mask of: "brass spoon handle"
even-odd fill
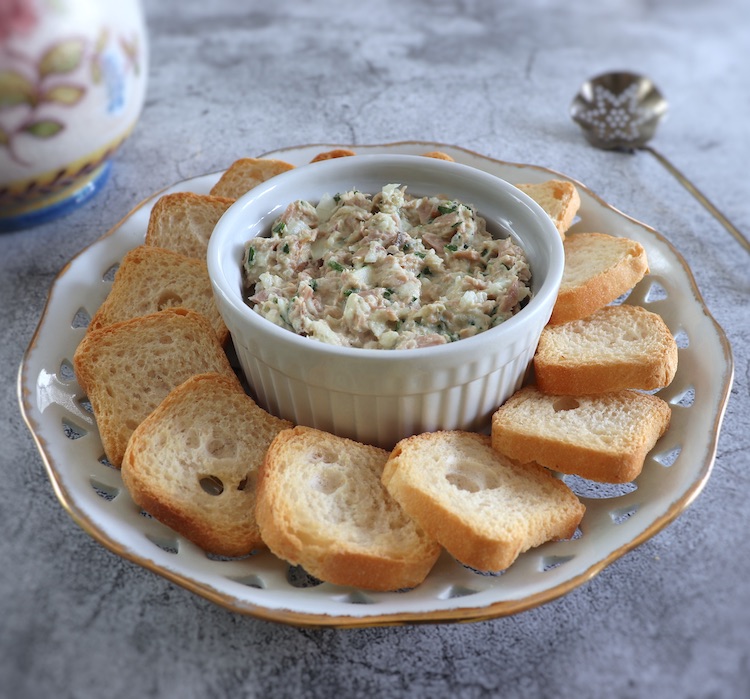
[[[660,161],[671,174],[736,238],[746,251],[750,252],[750,241],[711,203],[709,199],[666,158],[653,148],[647,145],[643,145],[638,149],[650,152],[656,159]]]

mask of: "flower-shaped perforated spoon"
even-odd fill
[[[627,151],[642,150],[650,152],[737,240],[750,253],[750,241],[663,155],[647,144],[654,135],[657,126],[667,110],[667,102],[652,81],[645,77],[627,72],[614,72],[600,75],[584,83],[571,104],[571,117],[582,127],[588,140],[595,146],[602,149]]]

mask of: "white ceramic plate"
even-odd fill
[[[78,254],[62,271],[51,288],[47,305],[19,371],[19,397],[23,414],[39,448],[57,496],[75,521],[109,549],[227,608],[270,620],[295,624],[350,626],[489,619],[525,610],[569,592],[670,523],[698,495],[711,473],[720,426],[732,382],[733,366],[728,340],[706,309],[689,269],[674,248],[659,233],[610,207],[578,182],[582,203],[575,229],[608,232],[638,240],[647,250],[651,272],[633,291],[628,300],[661,314],[679,343],[679,367],[672,385],[658,394],[673,406],[672,425],[648,457],[642,474],[633,485],[615,487],[599,486],[574,478],[565,479],[584,500],[587,510],[577,535],[570,541],[552,542],[523,554],[504,574],[482,575],[459,565],[445,553],[424,583],[410,592],[374,593],[315,583],[266,552],[235,561],[213,558],[139,510],[123,487],[119,472],[107,464],[90,407],[72,372],[72,356],[90,318],[109,292],[114,268],[125,253],[143,242],[151,207],[160,194],[176,191],[208,192],[220,173],[184,181],[145,201],[105,236]],[[439,149],[460,162],[482,169],[515,183],[566,177],[542,168],[501,162],[446,144],[410,142],[375,146],[348,146],[360,153],[422,153]],[[301,166],[319,153],[340,146],[322,144],[290,148],[266,154]]]

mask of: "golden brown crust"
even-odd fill
[[[453,556],[466,565],[481,571],[498,571],[506,569],[514,562],[520,552],[520,543],[508,540],[500,540],[488,537],[476,531],[472,524],[453,511],[444,509],[441,504],[416,487],[397,478],[391,478],[389,482],[388,489],[415,520]],[[397,460],[393,466],[399,466]]]
[[[340,528],[363,512],[340,511],[343,522],[332,523],[320,522],[321,527],[327,527],[325,533],[305,528],[298,516],[303,504],[281,484],[284,470],[297,467],[301,478],[305,477],[297,445],[304,443],[350,457],[350,478],[359,480],[371,478],[376,489],[381,489],[377,476],[370,472],[368,466],[359,469],[357,465],[373,459],[384,464],[388,455],[384,450],[354,442],[306,427],[296,427],[280,433],[269,448],[261,468],[257,488],[256,516],[264,542],[275,555],[295,565],[301,565],[308,573],[327,582],[379,591],[386,591],[414,587],[422,582],[439,556],[440,547],[420,533],[419,543],[410,549],[382,542],[374,530],[367,545],[349,540]],[[416,542],[414,527],[410,522],[403,535]],[[399,509],[395,502],[385,503],[388,497],[383,488],[384,508]],[[401,512],[398,519],[407,527],[408,519]],[[310,486],[300,483],[300,490]]]
[[[539,183],[525,183],[517,184],[516,187],[528,195],[541,206],[550,217],[558,231],[563,241],[580,207],[580,196],[575,185],[571,182],[560,180],[549,180]]]
[[[533,362],[536,383],[541,392],[560,395],[604,393],[629,388],[648,391],[665,387],[673,380],[678,364],[678,350],[675,340],[661,317],[638,306],[620,305],[599,309],[587,318],[556,325],[548,325],[542,332]]]
[[[617,483],[625,483],[633,481],[641,472],[645,455],[637,451],[624,454],[616,454],[600,453],[595,449],[582,444],[561,443],[549,437],[535,435],[531,437],[522,434],[510,433],[494,438],[493,447],[510,458],[522,460],[528,459],[532,454],[538,463],[549,464],[548,468],[570,475],[576,475],[596,482]]]
[[[552,538],[570,538],[574,533],[586,509],[566,485],[537,464],[523,465],[509,461],[492,450],[490,436],[458,431],[445,431],[418,435],[403,440],[394,448],[384,470],[383,481],[389,491],[415,521],[460,562],[478,570],[491,571],[503,570],[512,564],[521,552]],[[534,494],[528,496],[536,505],[514,503],[524,511],[523,525],[512,515],[506,516],[502,504],[515,488],[530,489]],[[479,502],[483,503],[482,512],[495,512],[489,521],[476,509]],[[466,478],[465,486],[451,484],[450,477]],[[473,495],[460,495],[454,488],[467,489]],[[496,482],[482,486],[482,478],[494,478]],[[539,500],[541,491],[547,494]]]
[[[669,405],[658,397],[628,390],[598,395],[554,396],[540,393],[536,386],[528,386],[521,389],[496,411],[492,419],[492,445],[498,452],[521,463],[534,462],[552,470],[606,483],[624,483],[633,481],[641,472],[647,454],[669,427],[671,412]],[[590,412],[576,423],[566,422],[566,416],[556,423],[555,414],[573,414],[581,405]],[[608,439],[602,444],[598,427],[605,415],[608,421]],[[519,410],[518,406],[527,401],[533,401],[532,412]],[[631,417],[627,420],[616,421],[616,416],[627,412]],[[570,428],[573,424],[581,430],[574,434]],[[588,437],[579,436],[588,432]]]
[[[294,166],[284,161],[274,159],[254,158],[242,158],[233,162],[210,191],[210,195],[237,199],[254,187],[281,173],[291,170]]]
[[[294,565],[300,565],[300,556],[303,551],[303,544],[291,534],[287,534],[277,523],[277,518],[284,510],[285,504],[280,492],[273,485],[274,472],[280,459],[287,440],[291,438],[291,431],[297,428],[292,428],[279,433],[269,446],[259,470],[256,488],[256,499],[255,516],[259,526],[263,540],[276,556]]]
[[[182,308],[174,308],[110,325],[86,334],[76,350],[73,360],[76,377],[91,403],[105,452],[110,462],[119,469],[130,436],[135,429],[172,389],[193,375],[208,372],[219,372],[239,382],[209,321],[201,314]]]
[[[317,154],[309,163],[313,163],[338,158],[355,156],[356,152],[352,150],[343,148],[339,148]]]
[[[228,340],[229,332],[215,304],[213,293],[205,262],[163,248],[141,245],[128,252],[123,258],[115,276],[113,285],[106,299],[94,315],[86,332],[100,329],[111,324],[156,312],[169,307],[182,307],[191,309],[208,317],[222,345]]]
[[[232,531],[222,531],[216,525],[215,521],[211,522],[160,498],[150,490],[150,484],[133,475],[127,477],[123,476],[124,483],[135,503],[144,511],[205,551],[219,556],[236,557],[245,556],[253,551],[266,548],[258,530],[257,525],[240,534]],[[126,473],[128,460],[134,458],[133,454],[127,454],[123,463],[123,474]]]
[[[226,556],[241,556],[264,546],[254,515],[255,489],[253,483],[267,446],[279,431],[292,425],[266,413],[253,402],[231,378],[218,374],[204,374],[192,377],[169,393],[162,403],[140,424],[130,439],[122,466],[123,482],[137,504],[154,517],[208,552]],[[201,487],[200,478],[209,475],[220,478],[223,491],[211,495]],[[231,441],[221,456],[211,455],[212,443]],[[194,420],[196,412],[200,412],[202,420]],[[179,482],[179,488],[169,487]]]
[[[447,161],[451,162],[455,162],[454,158],[445,153],[441,151],[431,151],[426,153],[422,154],[424,156]]]
[[[197,194],[190,192],[178,192],[164,195],[157,200],[151,211],[145,238],[146,245],[169,249],[195,259],[205,260],[207,243],[213,228],[223,214],[235,200],[227,197]]]
[[[676,366],[676,357],[666,356],[650,356],[641,364],[625,364],[618,366],[588,363],[577,367],[548,364],[542,359],[534,359],[534,369],[537,386],[545,393],[557,395],[576,395],[584,393],[593,394],[606,393],[629,388],[649,391],[667,386],[672,380]]]
[[[600,244],[609,245],[614,237],[598,233],[578,233],[566,237],[564,244],[566,259],[566,270],[550,320],[550,324],[558,324],[587,317],[599,309],[607,305],[634,287],[649,271],[645,249],[636,241],[621,239],[619,259],[604,270],[592,270],[592,275],[569,283],[566,276],[573,262],[573,257],[578,262],[594,255],[595,247]]]

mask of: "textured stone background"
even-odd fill
[[[566,114],[581,81],[603,70],[624,68],[650,74],[670,100],[669,117],[657,133],[657,145],[744,230],[750,232],[750,129],[750,73],[747,66],[750,31],[746,0],[579,1],[405,0],[238,3],[227,0],[145,0],[152,48],[148,100],[136,131],[119,154],[109,186],[86,207],[60,221],[30,231],[0,236],[0,328],[0,406],[0,696],[9,698],[338,696],[531,697],[750,697],[750,557],[747,552],[749,443],[749,257],[652,157],[599,152],[590,147]],[[648,223],[671,239],[690,264],[711,312],[729,334],[737,369],[711,480],[697,501],[671,526],[564,598],[514,617],[473,624],[336,631],[288,628],[232,614],[108,552],[77,527],[57,502],[17,406],[17,368],[42,312],[49,285],[68,259],[104,233],[143,198],[174,181],[226,167],[234,158],[306,142],[378,143],[411,139],[448,142],[506,160],[539,164],[574,176],[621,210]]]

